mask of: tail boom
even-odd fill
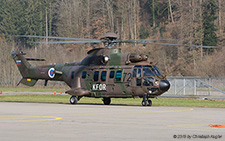
[[[28,61],[44,61],[44,59],[26,58],[23,56],[26,54],[21,51],[12,51],[11,53],[12,57],[18,68],[23,78],[21,80],[17,85],[18,85],[21,83],[28,86],[34,86],[38,80],[38,79],[49,80],[62,80],[62,77],[61,79],[62,72],[58,70],[54,69],[57,68],[56,65],[51,65],[35,66],[31,65]]]

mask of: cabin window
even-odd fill
[[[110,75],[109,76],[110,78],[114,78],[115,71],[110,71]]]
[[[96,81],[98,81],[99,75],[99,71],[95,71],[94,74],[93,80]]]
[[[106,76],[107,72],[106,71],[102,71],[101,74],[101,81],[105,81],[106,80]]]
[[[75,71],[71,72],[71,79],[74,79],[74,72]]]
[[[116,76],[115,80],[117,81],[121,81],[122,73],[122,71],[120,70],[116,72]]]
[[[83,71],[82,74],[82,79],[85,79],[86,77],[87,72],[85,71]]]

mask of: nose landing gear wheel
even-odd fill
[[[142,106],[152,106],[152,101],[148,99],[147,95],[144,95],[143,97]]]
[[[142,106],[147,106],[147,102],[146,101],[142,101]]]
[[[77,104],[78,100],[76,96],[71,96],[70,101],[71,104]]]

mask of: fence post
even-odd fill
[[[176,91],[176,77],[174,80],[175,85],[174,83],[175,87],[174,90],[175,88],[175,96],[177,94]]]
[[[185,86],[185,77],[183,80],[183,95],[186,95],[185,89],[186,91]]]
[[[198,80],[194,79],[194,95],[197,95],[196,88],[197,87],[196,82]]]

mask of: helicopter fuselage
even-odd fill
[[[170,83],[166,79],[160,72],[156,66],[151,65],[148,59],[147,55],[142,54],[126,53],[122,53],[119,48],[97,48],[89,51],[87,56],[80,62],[76,63],[70,63],[50,65],[34,66],[30,65],[23,56],[22,54],[16,53],[11,53],[16,63],[20,60],[21,64],[17,65],[23,77],[21,83],[31,86],[35,84],[38,79],[46,80],[46,85],[48,80],[59,81],[64,81],[71,89],[65,92],[75,97],[80,97],[84,96],[91,97],[101,97],[104,99],[109,100],[109,98],[129,98],[136,97],[153,98],[158,96],[167,91],[170,87]]]
[[[33,66],[28,62],[29,60],[36,61],[42,61],[45,59],[25,58],[23,57],[24,53],[20,51],[12,51],[12,56],[23,78],[19,83],[30,86],[34,86],[39,79],[45,80],[45,85],[47,85],[48,80],[59,81],[64,81],[71,89],[65,92],[71,95],[70,102],[72,104],[76,104],[79,99],[84,96],[93,97],[102,97],[104,104],[108,105],[111,101],[110,98],[120,98],[143,97],[142,106],[151,106],[152,102],[147,98],[154,98],[166,92],[170,88],[170,84],[166,77],[161,74],[157,67],[150,62],[148,56],[144,54],[130,53],[122,53],[120,48],[115,47],[117,43],[145,44],[151,44],[171,46],[199,47],[204,48],[219,48],[215,46],[192,45],[182,44],[160,43],[153,41],[172,41],[175,39],[139,39],[117,40],[119,36],[112,32],[107,32],[100,37],[100,39],[92,39],[76,38],[43,36],[27,35],[19,35],[19,37],[52,39],[65,40],[63,41],[59,41],[37,42],[36,43],[54,44],[77,43],[102,43],[106,48],[95,48],[89,51],[87,56],[80,62],[40,66]]]

